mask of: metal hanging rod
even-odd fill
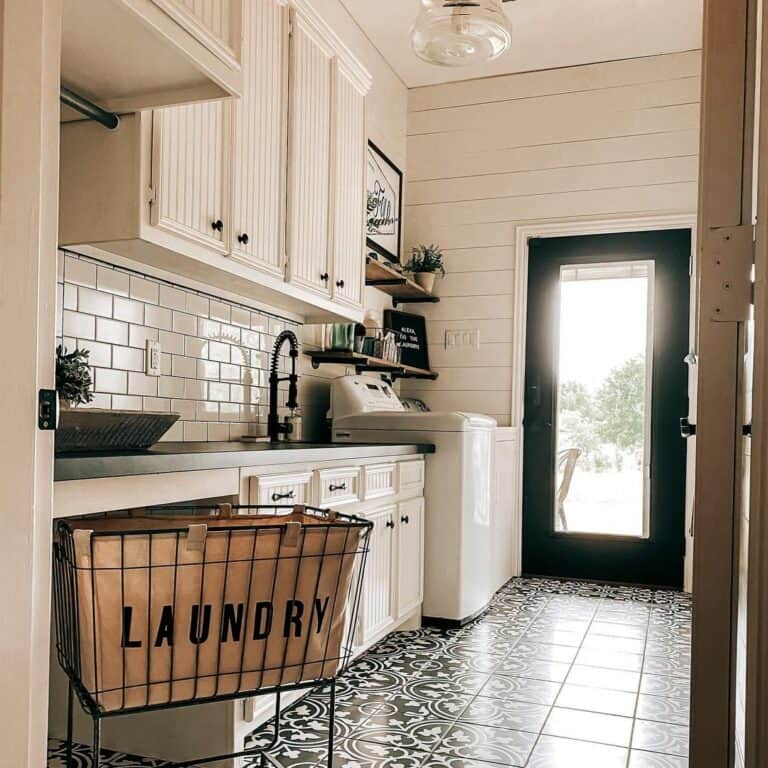
[[[62,103],[77,111],[87,117],[99,123],[109,130],[115,130],[119,125],[120,120],[117,114],[107,111],[90,101],[84,98],[65,87],[61,85],[60,94],[60,99]]]

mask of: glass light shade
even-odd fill
[[[511,43],[511,26],[502,9],[501,0],[420,0],[421,10],[411,31],[411,47],[418,57],[430,63],[445,66],[463,66],[485,62],[496,58],[506,51]]]

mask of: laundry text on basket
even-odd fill
[[[282,637],[287,638],[294,636],[300,639],[304,626],[308,634],[321,633],[330,598],[326,595],[325,599],[315,598],[309,612],[305,618],[305,602],[291,598],[285,602],[282,622],[274,623],[274,603],[265,601],[257,602],[253,611],[252,640],[266,639],[272,632],[273,626],[282,627]],[[240,642],[245,627],[245,607],[243,603],[224,603],[221,616],[219,643]],[[210,639],[212,604],[193,604],[191,608],[188,641],[196,646],[205,643]],[[176,628],[173,605],[164,605],[154,633],[154,647],[160,647],[164,644],[173,646]],[[131,631],[134,613],[133,606],[124,606],[122,613],[122,634],[121,647],[126,648],[141,648],[144,640],[132,637]]]

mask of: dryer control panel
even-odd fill
[[[357,375],[351,375],[338,378],[332,382],[331,391],[331,406],[327,416],[331,420],[348,416],[374,412],[402,412],[406,409],[390,385],[386,382],[373,376]]]

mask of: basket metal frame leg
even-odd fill
[[[335,714],[336,692],[336,679],[331,679],[330,688],[329,721],[328,751],[327,768],[333,768],[335,728]]]
[[[73,698],[74,698],[72,681],[69,678],[68,683],[67,714],[66,745],[66,768],[73,768],[73,761],[72,757],[73,747]]]
[[[98,717],[93,717],[93,736],[92,759],[92,768],[99,768],[100,764],[100,753],[101,749],[100,745],[101,739],[101,719]]]

